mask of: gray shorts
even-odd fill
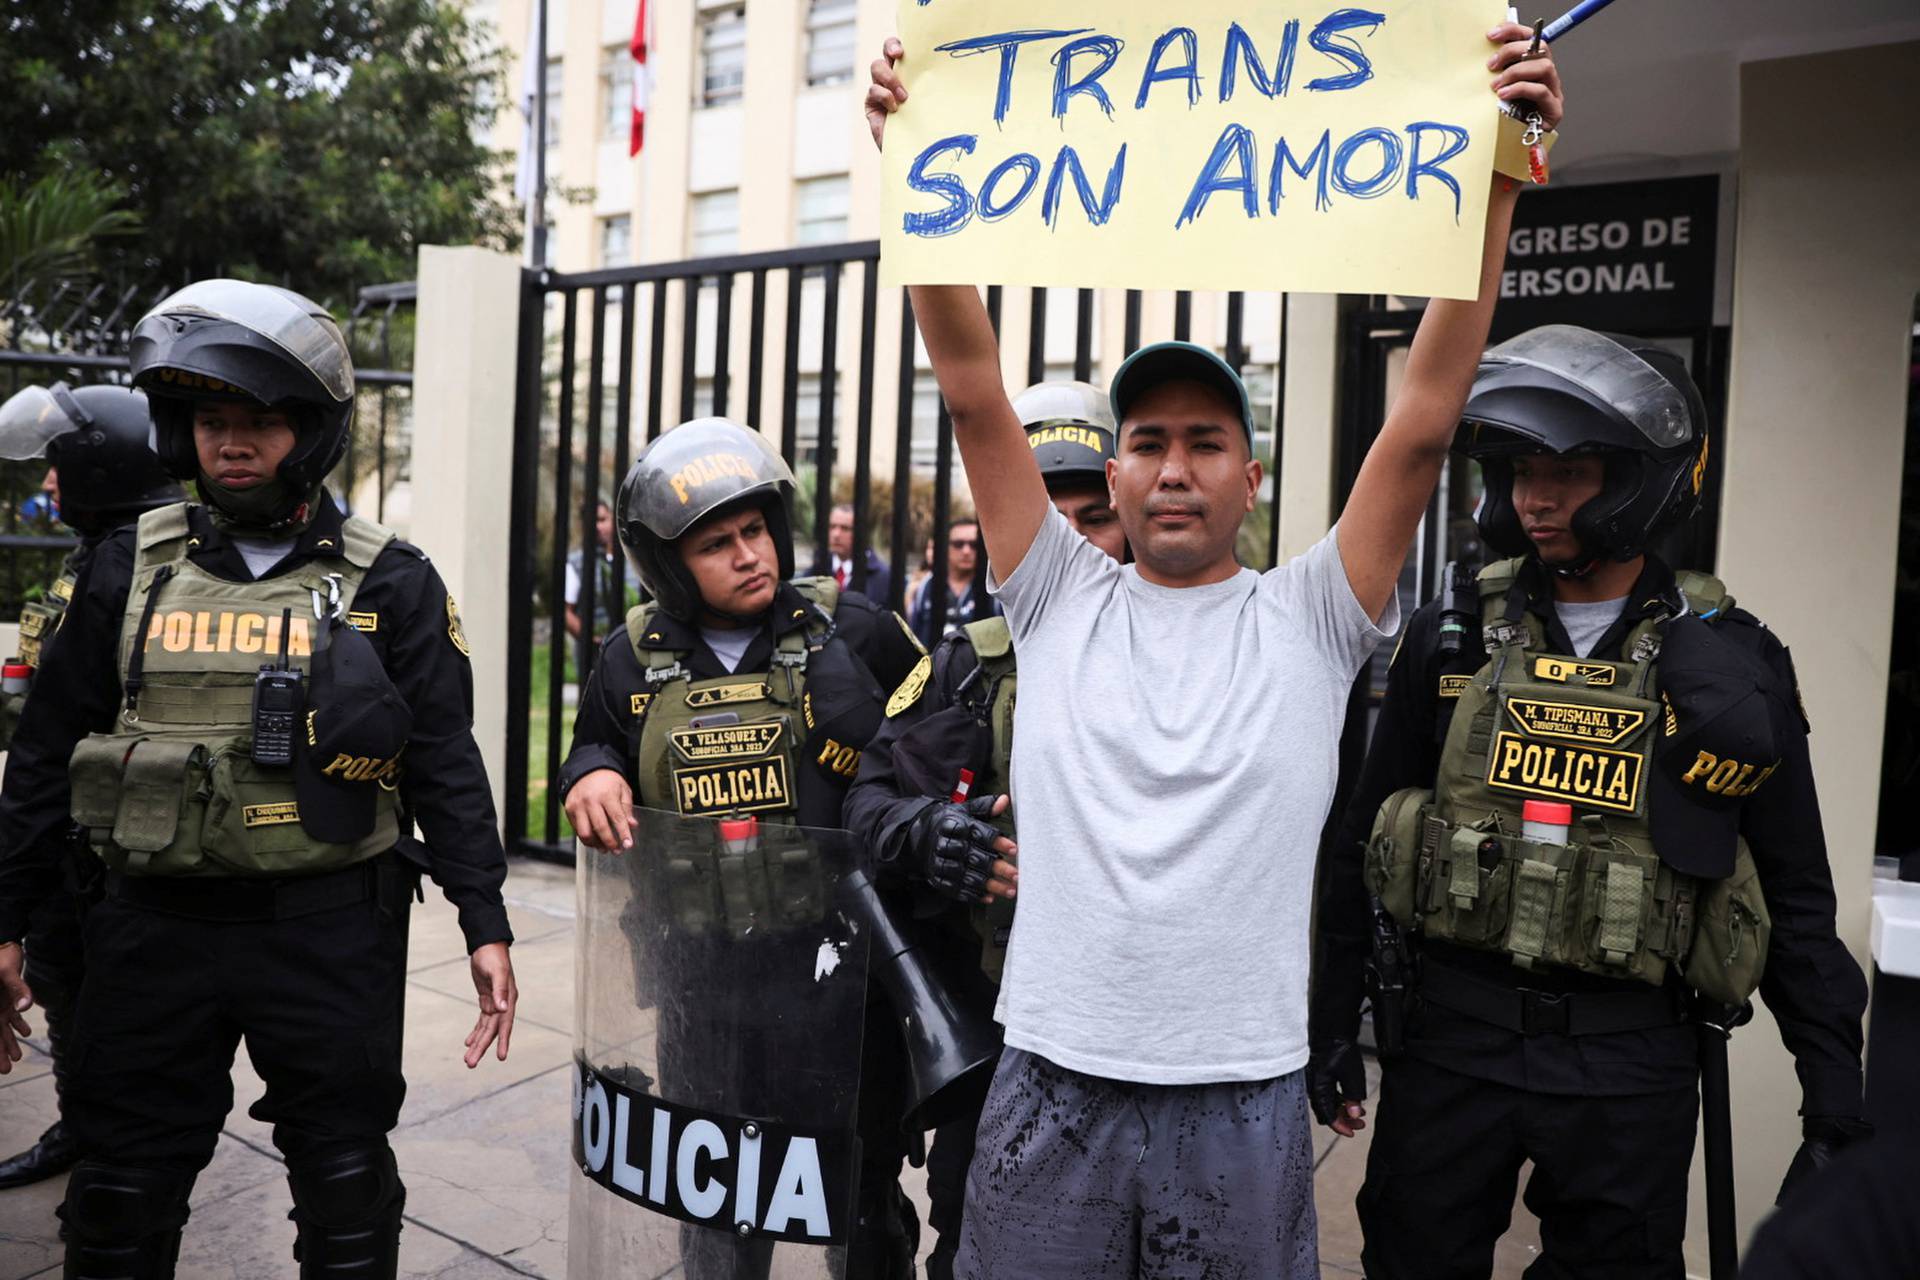
[[[1010,1047],[999,1064],[983,1111],[969,1177],[956,1275],[970,1280],[1175,1280],[1318,1280],[1311,1132],[1302,1071],[1265,1081],[1179,1086],[1136,1084],[1080,1074]]]

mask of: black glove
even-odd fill
[[[1776,1198],[1776,1205],[1783,1204],[1795,1188],[1829,1166],[1847,1146],[1873,1136],[1873,1127],[1869,1121],[1855,1117],[1808,1116],[1803,1118],[1803,1141],[1789,1167]]]
[[[970,799],[963,804],[941,802],[927,806],[913,820],[906,833],[905,856],[915,875],[939,894],[962,903],[978,903],[986,893],[993,863],[1001,856],[993,847],[1002,834],[985,821],[1000,797],[987,795]]]
[[[1364,1101],[1366,1094],[1365,1066],[1359,1048],[1352,1040],[1331,1038],[1315,1043],[1311,1049],[1306,1078],[1309,1103],[1318,1122],[1326,1126],[1346,1116],[1346,1103]]]

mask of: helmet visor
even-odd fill
[[[323,308],[293,292],[276,287],[215,278],[193,284],[165,298],[149,315],[184,313],[205,315],[237,324],[274,343],[308,370],[337,402],[346,402],[354,393],[354,378],[347,346],[335,321]]]
[[[21,390],[0,405],[0,458],[16,461],[43,457],[49,443],[57,437],[80,429],[83,424],[71,418],[50,390],[40,386],[30,386]]]
[[[1686,443],[1692,428],[1686,396],[1646,360],[1604,335],[1574,326],[1550,325],[1532,329],[1487,351],[1485,364],[1502,362],[1532,366],[1571,382],[1611,406],[1653,446],[1663,449]]]

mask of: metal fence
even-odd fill
[[[145,284],[63,281],[38,292],[19,293],[0,304],[0,400],[31,384],[65,381],[73,385],[125,384],[129,373],[127,350],[133,324],[174,287]],[[389,494],[407,477],[410,460],[412,323],[416,289],[412,281],[359,289],[352,309],[337,317],[354,353],[359,401],[346,455],[329,482],[337,495],[351,507],[357,503],[377,519],[385,518]],[[18,617],[19,607],[55,577],[61,560],[78,541],[61,529],[42,491],[45,463],[0,463],[0,618]]]
[[[951,422],[934,389],[904,289],[898,301],[897,341],[883,342],[877,241],[564,274],[530,270],[522,299],[511,530],[506,832],[518,852],[566,861],[573,855],[555,796],[578,694],[594,667],[595,639],[620,630],[630,601],[621,556],[603,564],[594,522],[640,448],[673,425],[706,414],[731,416],[768,433],[800,480],[794,523],[800,566],[826,561],[829,512],[838,496],[854,508],[853,590],[866,586],[866,552],[878,531],[895,565],[887,603],[901,610],[916,533],[932,536],[927,582],[946,582],[949,526],[957,490]],[[985,302],[998,332],[1010,302],[1024,307],[1027,332],[1026,382],[1064,375],[1093,381],[1096,365],[1096,316],[1107,304],[1098,290],[992,290]],[[1235,368],[1247,367],[1248,296],[1176,294],[1163,337],[1192,338],[1199,306],[1214,308],[1216,344]],[[1258,294],[1275,305],[1278,348],[1267,353],[1257,427],[1274,494],[1284,442],[1285,296]],[[1148,326],[1145,296],[1131,291],[1114,305],[1122,320],[1124,353],[1138,349]],[[1261,506],[1266,526],[1249,560],[1274,562],[1280,525],[1270,499]],[[876,391],[883,347],[895,348],[894,389],[884,405]],[[1048,309],[1063,292],[1071,301],[1071,324],[1049,325]],[[945,631],[948,593],[937,589],[931,600],[934,634]],[[1049,333],[1072,357],[1050,363]]]

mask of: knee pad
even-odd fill
[[[294,1203],[296,1222],[324,1228],[352,1226],[383,1217],[404,1204],[404,1192],[392,1150],[384,1143],[337,1150],[321,1157],[287,1161],[288,1180]]]
[[[290,1215],[298,1227],[294,1253],[303,1277],[326,1277],[332,1280],[387,1280],[396,1274],[399,1234],[405,1195],[391,1148],[382,1144],[358,1146],[288,1163],[288,1180],[295,1207]]]
[[[59,1215],[65,1225],[68,1247],[63,1275],[70,1280],[167,1280],[174,1275],[182,1228],[188,1217],[187,1198],[194,1178],[169,1170],[113,1166],[84,1160],[74,1168]]]

